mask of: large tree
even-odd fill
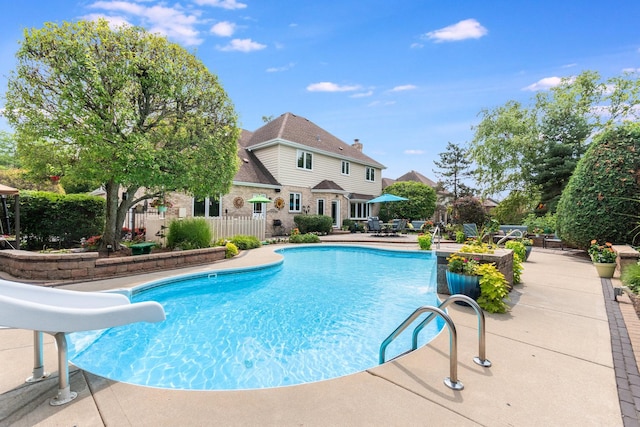
[[[541,190],[544,203],[555,204],[592,136],[615,123],[638,118],[640,99],[640,82],[635,73],[629,73],[603,81],[597,72],[587,71],[576,76],[562,79],[560,84],[549,91],[538,93],[531,107],[526,107],[516,101],[509,101],[503,106],[481,112],[481,122],[474,128],[475,134],[470,147],[471,158],[477,166],[476,180],[483,186],[486,195],[507,191],[520,191],[533,197]]]
[[[426,219],[431,218],[435,210],[436,202],[436,193],[434,189],[428,185],[419,182],[411,181],[400,181],[389,186],[384,189],[384,193],[392,194],[407,198],[407,201],[392,202],[383,204],[380,209],[380,217],[385,221],[392,218],[421,219]]]
[[[0,131],[0,169],[18,168],[19,166],[18,160],[16,154],[16,145],[12,135],[4,131]]]
[[[17,55],[17,68],[10,74],[6,99],[6,117],[15,128],[19,152],[26,163],[58,175],[72,175],[83,179],[102,183],[107,194],[106,218],[102,244],[116,246],[127,210],[139,201],[156,196],[165,191],[184,191],[200,197],[227,192],[238,167],[236,152],[239,133],[236,112],[219,82],[196,57],[162,37],[138,27],[124,26],[111,29],[105,19],[95,22],[83,21],[59,25],[48,22],[42,29],[27,29]],[[146,190],[142,197],[135,196],[141,188]],[[43,159],[43,151],[50,154]]]
[[[469,160],[467,151],[458,145],[450,142],[448,142],[445,152],[439,153],[440,161],[434,161],[434,163],[439,169],[439,171],[434,170],[434,173],[441,178],[442,188],[452,194],[454,201],[461,197],[469,195],[473,192],[472,188],[465,184],[464,179],[472,176],[472,172],[470,169],[472,162]]]

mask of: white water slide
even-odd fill
[[[50,400],[50,404],[56,406],[69,402],[76,397],[77,393],[70,391],[66,333],[103,329],[139,322],[159,322],[165,319],[164,309],[158,302],[149,302],[131,303],[128,297],[121,293],[99,292],[83,292],[50,288],[0,280],[0,327],[34,330],[34,361],[33,376],[26,381],[31,382],[39,381],[49,376],[44,371],[42,344],[42,332],[49,333],[55,337],[58,350],[59,387],[57,396]]]

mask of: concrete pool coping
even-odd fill
[[[482,368],[471,361],[478,351],[475,313],[469,308],[450,306],[450,312],[458,331],[459,378],[466,389],[452,392],[442,382],[449,373],[449,338],[446,330],[428,345],[408,355],[364,372],[332,380],[297,386],[263,390],[215,392],[163,390],[110,381],[73,368],[71,378],[72,389],[79,393],[78,400],[61,407],[50,407],[47,402],[57,391],[57,357],[52,338],[45,335],[45,368],[53,374],[49,380],[27,386],[23,380],[32,373],[32,332],[0,329],[0,425],[236,425],[574,425],[623,425],[609,326],[601,282],[589,260],[535,247],[522,275],[523,282],[511,292],[511,311],[505,315],[487,315],[487,356],[493,363],[492,368]],[[271,262],[280,257],[272,251],[280,245],[272,245],[247,252],[235,259],[208,266],[68,285],[69,289],[96,290],[132,286],[176,274],[224,268],[235,268]],[[384,239],[362,236],[357,243],[400,248],[417,248],[413,236]]]

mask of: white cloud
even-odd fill
[[[422,37],[439,42],[458,41],[468,39],[475,39],[480,38],[487,34],[489,31],[474,19],[466,19],[455,24],[433,31],[427,33]]]
[[[393,101],[388,101],[384,102],[380,101],[373,101],[366,106],[371,107],[386,106],[390,106],[393,105],[397,102]]]
[[[410,48],[415,49],[424,47],[424,44],[415,42],[410,45]]]
[[[152,6],[148,7],[144,5],[125,1],[97,1],[88,6],[91,8],[103,10],[126,16],[109,16],[105,18],[112,22],[128,22],[132,16],[142,21],[140,25],[146,28],[149,32],[162,34],[179,42],[185,45],[198,45],[202,43],[204,39],[199,38],[199,32],[195,27],[198,22],[198,18],[199,12],[195,11],[189,12],[184,11],[179,7]]]
[[[228,37],[232,36],[235,31],[236,25],[233,23],[227,21],[223,21],[217,23],[211,27],[210,32],[215,35],[222,37]]]
[[[522,89],[528,91],[533,91],[546,90],[556,86],[560,85],[563,79],[559,77],[547,77],[542,79],[535,83]]]
[[[229,10],[243,9],[247,7],[247,5],[243,3],[240,3],[235,0],[195,0],[195,4],[208,6],[217,7]]]
[[[624,73],[640,73],[640,68],[623,68],[622,71]]]
[[[290,63],[286,65],[281,67],[271,67],[266,69],[266,72],[282,72],[287,71],[294,67],[295,65],[295,63]]]
[[[409,84],[410,85],[403,85],[397,86],[390,90],[393,92],[399,92],[404,91],[413,90],[417,89],[417,86]]]
[[[225,46],[217,47],[220,51],[232,51],[249,52],[254,51],[261,50],[267,47],[266,45],[253,41],[250,39],[233,39],[230,43]]]
[[[361,86],[357,85],[339,85],[335,83],[329,82],[321,82],[315,83],[309,85],[306,89],[311,92],[343,92],[359,90]]]
[[[112,29],[123,26],[132,26],[132,24],[125,18],[118,16],[109,16],[101,14],[90,14],[82,16],[82,20],[93,21],[97,21],[100,19],[104,19],[109,23],[109,27]]]
[[[415,155],[420,155],[425,154],[425,152],[424,150],[408,149],[409,150],[404,150],[404,154]]]
[[[351,98],[358,98],[369,97],[373,95],[373,91],[371,90],[367,91],[369,92],[363,92],[350,95]]]

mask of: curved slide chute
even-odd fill
[[[58,395],[49,402],[53,405],[59,405],[69,402],[78,395],[70,390],[68,364],[66,333],[102,329],[139,322],[159,322],[165,319],[164,309],[158,302],[148,302],[132,303],[124,294],[105,292],[84,292],[50,288],[0,280],[0,326],[34,331],[34,365],[33,376],[26,380],[30,382],[38,381],[47,377],[43,367],[42,342],[42,331],[51,334],[55,337],[58,349],[59,385]]]

